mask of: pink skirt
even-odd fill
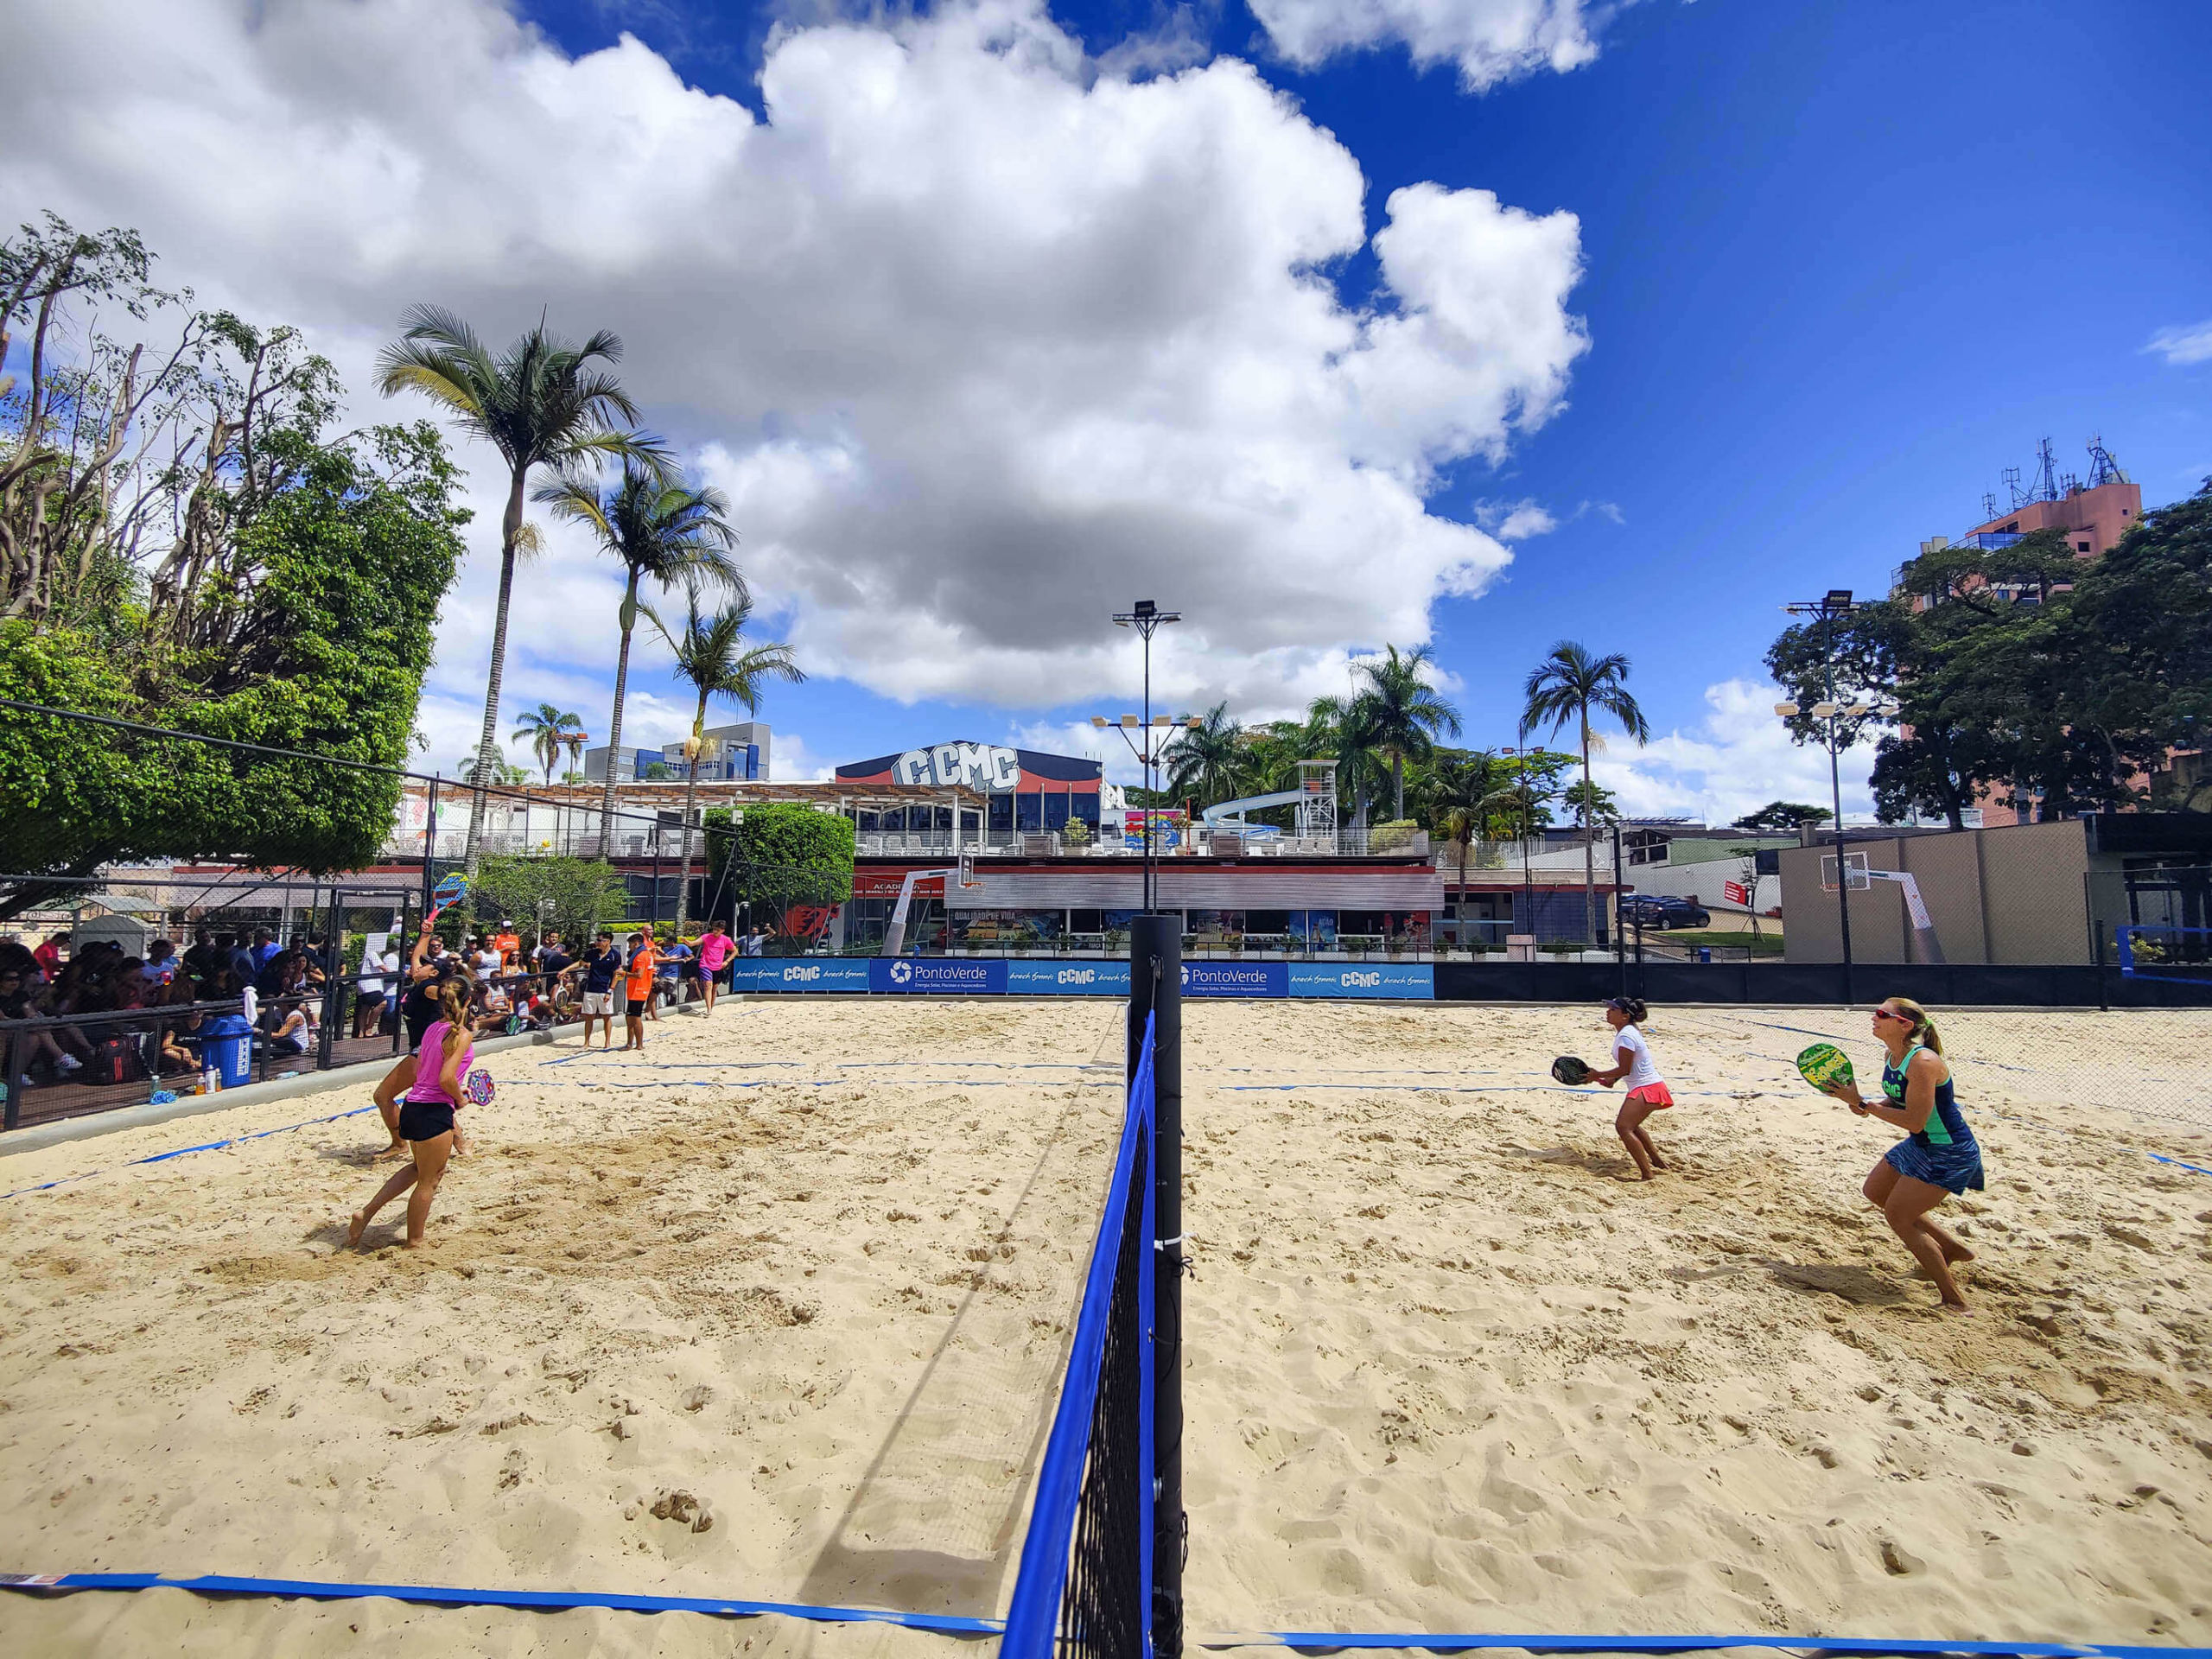
[[[1670,1108],[1675,1103],[1666,1084],[1662,1082],[1632,1090],[1627,1095],[1626,1099],[1639,1102],[1655,1108]]]

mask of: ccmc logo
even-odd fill
[[[1339,985],[1345,988],[1377,988],[1382,983],[1382,976],[1379,972],[1348,970],[1339,974]]]
[[[789,966],[783,971],[783,978],[785,982],[817,981],[822,976],[823,970],[820,966]]]
[[[1064,969],[1058,974],[1057,983],[1063,985],[1088,985],[1096,982],[1097,970],[1090,969]]]
[[[911,963],[904,960],[894,961],[890,969],[890,978],[894,984],[904,985],[909,983],[913,978],[913,969]]]

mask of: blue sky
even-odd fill
[[[356,387],[404,303],[453,303],[496,336],[550,307],[557,327],[617,328],[649,416],[732,493],[767,615],[818,672],[763,711],[808,769],[959,735],[1079,749],[1082,716],[1133,705],[1134,658],[1104,614],[1145,587],[1193,619],[1162,672],[1171,699],[1274,714],[1344,681],[1344,654],[1431,633],[1475,743],[1511,743],[1521,679],[1555,639],[1624,652],[1659,741],[1607,755],[1605,773],[1637,810],[1721,813],[1825,785],[1825,759],[1789,750],[1766,710],[1760,659],[1789,601],[1837,586],[1876,591],[1923,536],[1957,533],[2046,434],[2073,468],[2097,432],[2157,505],[2212,474],[2212,118],[2202,93],[2212,6],[2163,0],[2062,4],[1539,0],[1566,45],[1513,56],[1502,0],[1259,0],[1205,10],[972,0],[894,15],[619,0],[307,0],[256,22],[215,0],[117,0],[138,22],[35,0],[44,17],[0,84],[29,114],[0,209],[141,226],[172,282],[310,332]],[[612,664],[612,571],[560,538],[519,592],[507,709],[550,697],[601,730]],[[435,761],[461,752],[480,704],[491,562],[481,545],[447,612],[424,722]],[[689,720],[652,652],[637,670],[632,734],[658,741]],[[99,121],[38,100],[92,66],[118,90]],[[496,479],[464,449],[489,524]]]
[[[2212,362],[2177,365],[2145,347],[2157,333],[2212,316],[2212,215],[2204,209],[2212,143],[2201,73],[2212,57],[2212,6],[2120,0],[2074,5],[1855,0],[1849,5],[1653,0],[1614,19],[1594,62],[1469,95],[1447,66],[1415,70],[1403,48],[1373,49],[1303,73],[1276,60],[1243,5],[1220,8],[1209,39],[1216,52],[1250,54],[1359,160],[1373,207],[1402,182],[1482,186],[1535,213],[1565,207],[1580,219],[1586,274],[1571,298],[1593,342],[1573,372],[1569,406],[1497,466],[1463,463],[1433,509],[1472,518],[1484,502],[1535,500],[1561,523],[1521,544],[1509,575],[1480,598],[1437,601],[1436,644],[1476,741],[1510,743],[1519,680],[1541,650],[1567,636],[1632,656],[1635,687],[1658,728],[1700,727],[1715,681],[1755,678],[1784,602],[1838,585],[1877,591],[1923,535],[1957,532],[1979,516],[1980,496],[2047,434],[2078,470],[2083,439],[2100,431],[2154,505],[2190,493],[2212,469]],[[703,86],[753,101],[766,16],[734,7],[587,3],[536,3],[530,14],[575,53],[632,29]],[[896,703],[835,681],[778,695],[779,717],[843,752],[874,753],[953,732],[1009,730],[999,711]],[[1140,6],[1054,6],[1100,52],[1156,16]]]

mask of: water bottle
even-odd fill
[[[217,1069],[210,1064],[203,1071],[201,1093],[210,1095],[219,1091],[220,1084]]]

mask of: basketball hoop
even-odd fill
[[[959,856],[956,877],[959,887],[964,890],[978,890],[985,885],[975,874],[973,854],[963,853]]]
[[[1866,891],[1871,887],[1872,878],[1869,873],[1869,855],[1862,852],[1846,852],[1842,855],[1845,882],[1852,891]],[[1822,855],[1821,861],[1822,892],[1832,893],[1839,890],[1837,855]]]

